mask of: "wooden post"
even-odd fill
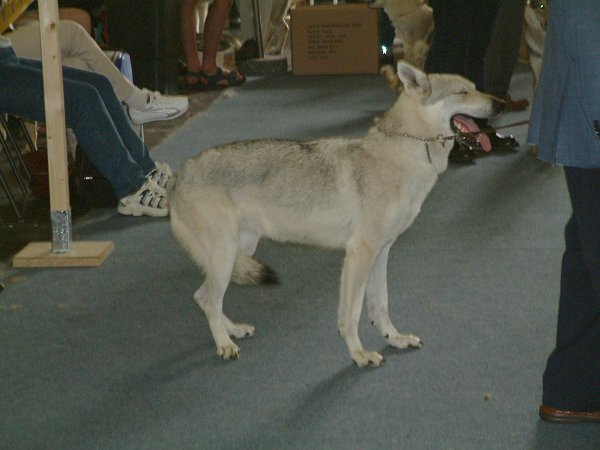
[[[39,2],[38,7],[39,14],[43,72],[48,160],[50,187],[50,211],[52,227],[52,251],[56,253],[62,253],[71,251],[71,211],[69,199],[68,172],[65,117],[61,54],[59,36],[59,24],[57,0]]]
[[[100,265],[112,251],[114,247],[112,242],[72,243],[71,214],[69,199],[68,171],[65,118],[61,54],[59,35],[59,20],[57,0],[45,0],[38,2],[41,42],[48,157],[50,198],[50,216],[52,228],[52,243],[31,243],[14,257],[13,262],[14,267],[43,267]]]

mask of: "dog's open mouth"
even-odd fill
[[[485,133],[481,131],[479,127],[471,117],[461,114],[457,114],[452,117],[451,122],[452,127],[457,133],[456,140],[472,149],[480,149],[489,152],[492,147],[489,137]]]

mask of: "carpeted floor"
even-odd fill
[[[167,219],[119,217],[113,210],[95,210],[77,223],[74,230],[75,240],[113,240],[117,249],[100,267],[89,269],[5,269],[2,274],[7,285],[0,298],[0,449],[600,449],[600,428],[596,425],[555,426],[542,423],[537,416],[544,365],[554,340],[563,228],[570,212],[562,171],[535,161],[524,146],[516,153],[478,158],[475,167],[451,167],[441,178],[411,229],[392,248],[389,265],[390,312],[400,329],[418,334],[426,343],[421,350],[399,351],[386,347],[367,322],[360,323],[364,345],[382,351],[387,361],[381,368],[369,370],[355,368],[335,328],[341,252],[263,241],[257,255],[280,273],[281,285],[268,288],[230,287],[224,307],[230,317],[256,324],[257,336],[240,342],[241,360],[222,362],[216,355],[204,315],[191,299],[202,277],[172,237]],[[247,84],[221,96],[205,111],[197,113],[153,150],[154,157],[178,168],[186,158],[214,145],[235,140],[268,137],[307,139],[333,135],[359,136],[395,99],[380,76],[298,77],[283,75],[250,79]],[[531,75],[525,66],[518,67],[510,94],[531,97]],[[528,118],[528,112],[500,117],[498,127]],[[525,145],[526,125],[504,129]]]

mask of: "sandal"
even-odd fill
[[[218,66],[217,71],[214,75],[210,75],[203,72],[191,71],[186,71],[183,76],[184,80],[188,77],[192,77],[196,79],[195,83],[184,82],[188,89],[207,90],[211,90],[224,89],[235,86],[238,86],[244,83],[246,79],[245,75],[240,72],[236,71],[225,72]],[[238,80],[238,73],[242,78]]]

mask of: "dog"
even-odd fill
[[[527,0],[524,14],[524,21],[525,23],[523,36],[527,47],[528,61],[533,73],[534,83],[534,91],[536,87],[540,76],[543,58],[544,45],[548,11],[548,2],[541,0]]]
[[[252,256],[262,235],[277,241],[309,244],[345,250],[337,324],[352,359],[360,367],[381,365],[383,359],[380,354],[363,348],[358,333],[358,325],[365,295],[370,319],[388,344],[396,348],[421,347],[421,340],[416,335],[399,333],[389,317],[386,275],[388,254],[397,237],[411,225],[438,177],[447,167],[449,154],[457,131],[472,134],[487,151],[492,145],[470,117],[489,118],[500,113],[502,101],[476,90],[473,83],[459,75],[439,74],[429,75],[401,60],[396,68],[405,88],[389,111],[377,120],[364,137],[352,139],[342,137],[322,139],[308,142],[266,139],[226,144],[204,151],[185,162],[169,189],[170,221],[174,236],[205,274],[205,281],[192,297],[205,313],[219,356],[225,359],[238,359],[240,350],[230,337],[241,338],[254,335],[255,328],[249,324],[233,322],[222,313],[223,298],[230,280],[243,285],[276,282],[276,273]]]
[[[369,3],[369,7],[383,8],[395,28],[395,37],[393,45],[393,51],[395,59],[402,59],[421,69],[423,69],[432,42],[434,29],[433,11],[425,0],[374,0]],[[380,69],[390,88],[396,91],[402,87],[391,65],[385,65]]]

